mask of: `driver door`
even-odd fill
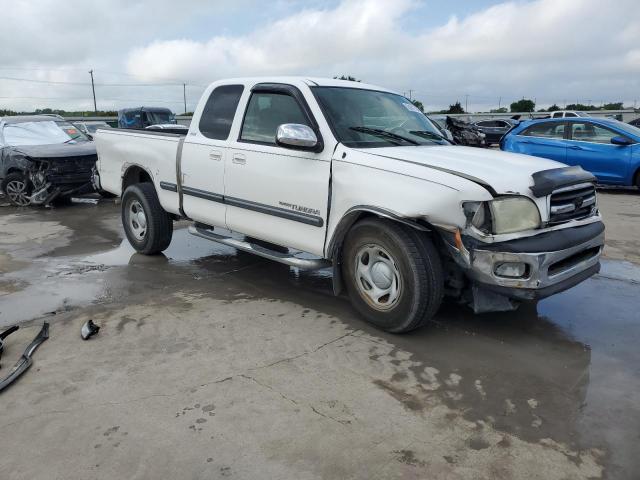
[[[318,255],[323,255],[328,206],[331,151],[326,147],[319,153],[285,148],[276,144],[276,134],[278,126],[285,123],[296,123],[311,126],[316,123],[303,96],[297,88],[287,85],[279,89],[270,84],[270,88],[260,89],[258,85],[253,88],[247,104],[238,138],[230,143],[229,153],[225,160],[225,202],[227,206],[226,221],[228,228],[246,235],[284,246],[295,248]]]

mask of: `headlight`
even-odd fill
[[[469,202],[464,204],[465,213],[473,226],[486,233],[501,234],[510,233],[539,228],[541,224],[541,220],[539,211],[535,203],[526,197],[520,196],[514,196],[501,198],[486,202]]]

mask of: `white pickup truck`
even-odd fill
[[[302,269],[333,268],[334,293],[347,292],[355,308],[370,322],[387,331],[402,332],[417,328],[436,313],[445,293],[469,305],[477,312],[513,309],[521,301],[540,299],[574,286],[599,271],[605,231],[597,207],[593,176],[577,167],[518,154],[450,145],[435,126],[404,97],[386,89],[355,82],[310,78],[237,78],[213,83],[206,89],[186,135],[115,129],[99,130],[96,136],[98,159],[94,181],[98,188],[122,196],[122,220],[127,237],[136,250],[147,255],[163,251],[171,242],[174,220],[191,220],[190,233]]]

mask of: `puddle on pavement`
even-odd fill
[[[510,313],[474,315],[466,308],[446,302],[431,325],[407,335],[388,335],[373,328],[357,317],[346,299],[332,296],[331,271],[304,272],[192,236],[183,228],[176,229],[170,248],[162,255],[148,257],[137,254],[122,236],[117,208],[107,209],[98,231],[87,227],[80,213],[65,215],[59,223],[74,232],[54,253],[59,256],[43,256],[24,269],[11,273],[4,280],[23,287],[19,292],[12,284],[0,301],[0,325],[35,317],[50,311],[77,307],[97,301],[158,301],[163,292],[184,291],[231,302],[241,298],[291,302],[327,315],[380,341],[381,349],[373,341],[369,359],[376,363],[382,356],[398,367],[399,375],[385,383],[398,398],[416,402],[406,391],[406,371],[424,380],[425,368],[434,375],[439,386],[435,391],[426,390],[434,385],[424,381],[423,390],[439,398],[469,420],[489,422],[497,428],[531,441],[549,438],[582,448],[606,446],[611,453],[611,472],[615,474],[617,466],[638,463],[632,453],[640,426],[640,332],[638,290],[640,267],[626,262],[604,260],[601,274],[563,293]],[[85,245],[78,255],[63,255],[79,245]]]

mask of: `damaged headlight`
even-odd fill
[[[521,196],[511,196],[500,198],[486,202],[466,202],[463,206],[466,215],[471,225],[488,234],[503,234],[535,229],[541,227],[541,219],[539,211],[535,203],[527,197]]]

